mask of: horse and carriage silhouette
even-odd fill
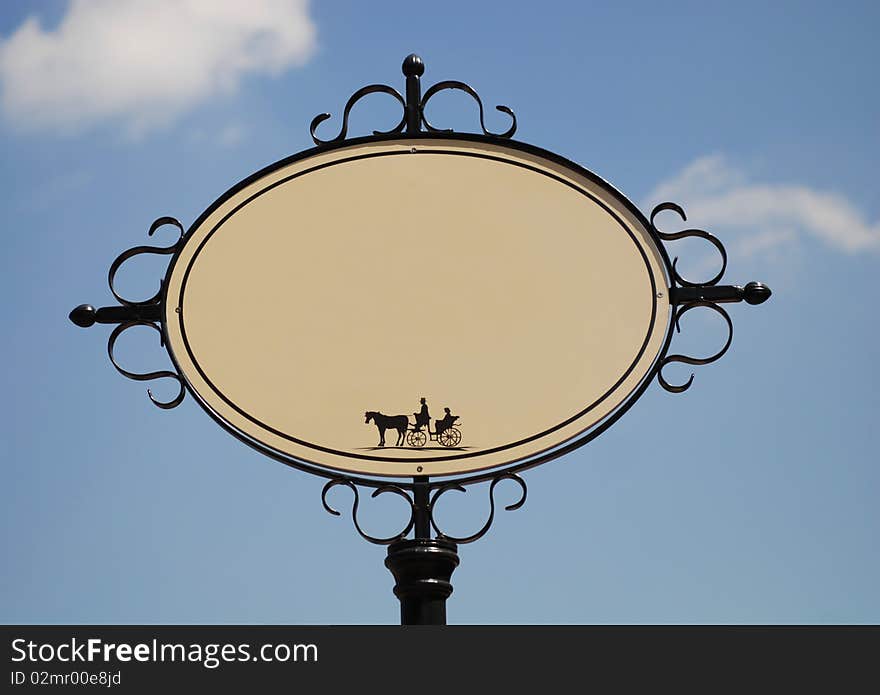
[[[455,426],[460,416],[452,415],[448,407],[444,408],[445,416],[441,419],[435,419],[433,432],[430,428],[430,417],[425,399],[421,398],[421,411],[413,414],[416,422],[412,426],[407,415],[399,415],[389,416],[377,411],[366,411],[365,416],[365,425],[374,422],[380,434],[379,447],[385,447],[385,430],[396,430],[398,434],[396,446],[407,445],[414,448],[422,448],[430,441],[437,441],[442,447],[453,448],[458,446],[461,440],[461,431]]]

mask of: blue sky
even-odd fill
[[[400,60],[414,50],[427,64],[424,84],[456,78],[471,83],[489,104],[510,104],[520,121],[516,138],[560,153],[608,179],[645,210],[667,198],[682,204],[691,222],[720,236],[731,254],[727,282],[763,280],[776,292],[766,306],[732,306],[735,334],[730,352],[716,364],[697,369],[693,389],[675,396],[654,385],[623,419],[596,441],[572,455],[526,473],[530,499],[520,511],[500,514],[487,538],[463,548],[448,617],[454,623],[876,623],[880,618],[878,535],[878,322],[873,297],[880,253],[880,206],[876,178],[880,149],[876,3],[628,3],[592,2],[403,4],[386,2],[69,2],[57,1],[0,4],[0,167],[5,243],[1,281],[6,302],[2,363],[2,548],[0,621],[29,623],[395,623],[398,611],[382,549],[362,542],[349,523],[321,510],[321,481],[262,458],[226,435],[191,401],[168,413],[151,406],[141,385],[118,376],[105,357],[106,327],[78,330],[65,317],[76,303],[112,304],[104,278],[117,253],[144,242],[150,221],[170,213],[187,225],[227,188],[264,165],[311,146],[307,124],[319,111],[337,114],[352,91],[374,81],[401,87]],[[452,531],[466,533],[483,521],[485,490],[473,489],[441,510]],[[720,325],[695,318],[676,339],[675,350],[711,351],[723,338]],[[378,96],[365,101],[351,122],[358,135],[397,122],[393,110]],[[437,97],[437,120],[472,132],[477,117],[464,96]],[[151,295],[165,266],[140,259],[120,284],[130,295]],[[152,339],[121,344],[131,368],[164,369],[166,356]],[[381,498],[365,511],[365,525],[379,535],[393,528],[402,509]],[[700,246],[683,252],[694,275],[705,268]],[[492,112],[489,128],[506,126],[505,116]]]

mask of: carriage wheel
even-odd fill
[[[454,447],[460,442],[461,436],[460,432],[455,428],[448,428],[439,435],[439,440],[440,444],[446,447]]]
[[[461,433],[459,429],[454,427],[450,428],[453,438],[453,442],[452,446],[458,446],[461,440]]]
[[[410,431],[407,435],[407,444],[412,447],[419,448],[423,447],[427,443],[427,438],[424,431],[419,430],[417,431]]]

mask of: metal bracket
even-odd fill
[[[420,79],[426,69],[422,60],[417,54],[410,54],[403,62],[402,71],[406,79],[406,99],[393,87],[382,84],[368,85],[355,92],[346,103],[343,112],[342,126],[338,136],[324,141],[316,135],[317,126],[332,116],[328,113],[323,113],[316,116],[310,124],[310,135],[317,146],[344,141],[347,137],[349,115],[354,105],[362,98],[370,94],[381,93],[390,95],[401,105],[403,112],[400,122],[388,131],[373,131],[373,135],[387,135],[404,132],[411,134],[422,132],[422,125],[426,132],[437,132],[452,133],[452,129],[443,129],[433,126],[426,118],[425,109],[431,98],[441,91],[450,90],[458,90],[464,92],[474,99],[479,109],[479,122],[483,135],[510,139],[516,131],[517,123],[515,115],[509,107],[504,105],[497,105],[495,109],[511,117],[511,125],[506,131],[499,133],[492,132],[486,128],[483,102],[476,91],[466,83],[454,80],[446,80],[433,85],[422,96]]]
[[[483,537],[490,529],[495,517],[495,488],[502,480],[511,480],[519,485],[521,493],[517,501],[504,507],[508,511],[517,510],[524,505],[527,495],[527,485],[520,476],[510,472],[501,472],[491,478],[488,490],[490,511],[487,520],[479,530],[468,536],[458,537],[445,533],[440,529],[435,518],[435,509],[440,496],[451,490],[465,493],[468,489],[456,482],[430,482],[427,477],[420,476],[413,479],[413,483],[397,485],[389,484],[375,488],[371,494],[372,499],[383,493],[393,493],[405,499],[408,503],[410,513],[405,525],[401,531],[389,537],[378,537],[367,534],[361,527],[358,517],[360,498],[356,481],[346,477],[335,478],[327,482],[322,491],[322,503],[326,511],[337,517],[341,513],[328,504],[327,495],[333,487],[342,486],[352,489],[353,497],[351,515],[356,530],[365,540],[378,545],[389,545],[404,540],[410,532],[414,530],[414,540],[431,540],[431,528],[436,532],[436,539],[461,544],[471,543]]]
[[[178,394],[168,402],[157,399],[149,388],[147,393],[151,401],[159,408],[168,409],[176,407],[183,401],[185,394],[184,380],[178,371],[164,370],[143,373],[126,370],[119,365],[114,356],[115,343],[123,332],[137,326],[148,326],[159,334],[160,346],[164,346],[165,342],[161,325],[164,307],[164,290],[161,280],[159,289],[151,298],[139,301],[128,300],[119,295],[114,286],[117,271],[129,259],[142,254],[173,255],[182,244],[184,233],[183,225],[175,218],[166,216],[156,219],[147,231],[150,237],[160,228],[167,225],[178,228],[179,237],[175,243],[167,247],[137,246],[122,253],[111,264],[108,276],[108,283],[112,294],[119,301],[119,305],[97,308],[89,304],[82,304],[74,308],[68,316],[76,326],[87,328],[95,324],[118,324],[108,339],[108,357],[118,372],[130,379],[138,381],[150,381],[163,378],[172,378],[178,383]]]
[[[762,303],[770,297],[772,291],[765,285],[755,281],[747,283],[744,287],[727,285],[721,286],[695,286],[670,288],[670,303],[677,305],[695,302],[733,303],[744,301],[751,305],[757,305]]]
[[[672,233],[663,232],[655,224],[655,217],[662,211],[674,211],[684,222],[688,219],[682,207],[674,203],[664,202],[655,207],[650,216],[650,224],[653,232],[663,241],[674,241],[686,238],[700,238],[706,240],[719,251],[722,261],[721,268],[716,275],[702,282],[695,282],[685,279],[677,269],[677,256],[672,262],[670,272],[673,287],[668,288],[670,302],[673,307],[673,323],[677,332],[681,331],[680,320],[687,312],[697,308],[706,308],[722,316],[728,326],[728,337],[723,347],[713,355],[701,358],[678,354],[666,354],[661,360],[656,370],[658,381],[665,390],[674,393],[680,393],[690,388],[694,379],[694,373],[684,384],[672,384],[665,379],[662,372],[664,367],[675,362],[693,365],[705,365],[715,362],[723,356],[731,345],[733,334],[733,323],[728,313],[718,304],[744,302],[755,306],[766,301],[772,294],[770,288],[760,282],[749,282],[745,286],[731,285],[718,285],[727,268],[727,254],[723,245],[717,237],[701,229],[689,229]]]

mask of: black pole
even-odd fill
[[[459,563],[456,543],[448,540],[431,538],[430,503],[430,491],[427,476],[416,476],[414,480],[414,538],[401,540],[389,545],[385,565],[392,573],[395,580],[394,593],[401,602],[401,625],[446,625],[446,601],[452,592],[451,575]],[[406,99],[405,110],[406,132],[410,134],[419,133],[421,129],[421,89],[420,78],[426,68],[422,60],[417,54],[409,54],[402,63],[402,70],[406,80]]]
[[[452,592],[451,575],[459,563],[456,543],[445,539],[430,539],[430,506],[428,477],[414,477],[414,502],[415,538],[402,540],[389,545],[385,565],[393,574],[395,580],[394,593],[401,603],[401,625],[446,625],[446,601]]]
[[[395,578],[394,593],[401,603],[401,625],[446,625],[446,601],[454,589],[450,581],[452,573],[459,563],[456,544],[450,541],[438,539],[406,539],[390,545],[385,563]]]

